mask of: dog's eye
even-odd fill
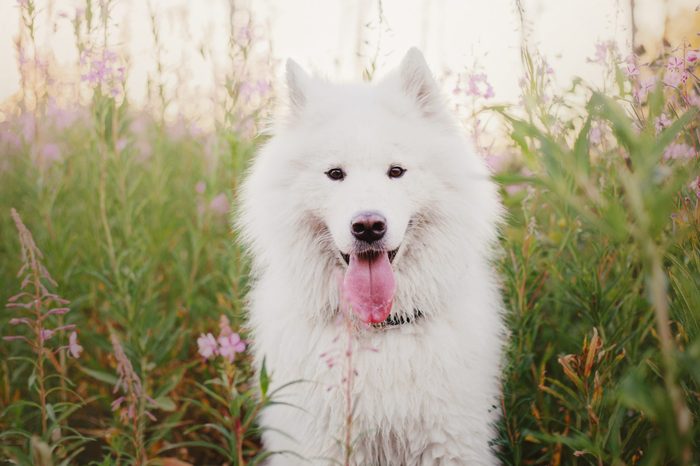
[[[390,167],[387,173],[390,179],[391,178],[399,178],[403,176],[403,175],[406,171],[405,169],[399,166],[394,165]]]
[[[332,180],[339,181],[343,180],[345,177],[345,173],[342,169],[338,168],[333,168],[324,173]]]

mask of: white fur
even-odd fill
[[[349,253],[353,243],[349,227],[352,216],[362,210],[380,211],[387,219],[387,249],[400,248],[393,264],[397,289],[392,314],[411,315],[416,308],[425,316],[412,324],[382,329],[356,327],[352,363],[356,373],[353,383],[353,465],[493,465],[498,463],[490,446],[498,414],[499,377],[504,333],[498,282],[491,263],[502,210],[495,187],[482,160],[474,153],[447,111],[421,53],[412,48],[396,71],[379,84],[332,84],[310,76],[292,61],[286,67],[291,106],[287,116],[276,124],[272,137],[259,152],[240,193],[241,209],[238,221],[242,241],[252,256],[254,281],[249,296],[249,311],[257,366],[265,359],[272,378],[271,390],[293,381],[304,380],[282,389],[275,398],[287,404],[268,407],[260,416],[265,447],[272,451],[291,451],[299,455],[273,455],[270,465],[325,464],[342,461],[345,414],[344,383],[346,329],[338,317],[339,283],[346,266],[338,252]],[[332,181],[323,173],[339,165],[348,175],[343,181]],[[389,179],[387,169],[397,163],[407,170],[402,178]],[[335,354],[336,364],[330,369],[321,355]]]

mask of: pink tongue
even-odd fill
[[[384,321],[390,313],[392,307],[395,290],[395,282],[393,273],[387,252],[370,257],[351,255],[348,268],[345,275],[343,283],[344,296],[355,313],[366,323],[379,323]]]

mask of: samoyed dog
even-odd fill
[[[249,315],[258,370],[265,361],[277,403],[263,410],[260,419],[265,449],[278,453],[269,458],[269,465],[326,464],[387,465],[495,465],[497,460],[491,444],[498,415],[502,347],[505,339],[499,283],[492,263],[502,209],[496,188],[483,161],[475,154],[449,112],[421,52],[411,48],[396,71],[379,83],[333,84],[308,75],[293,61],[287,62],[288,112],[273,125],[271,137],[258,153],[240,192],[240,211],[237,221],[241,240],[252,257],[253,282],[249,295]]]

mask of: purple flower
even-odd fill
[[[26,112],[21,115],[20,120],[20,126],[21,124],[23,138],[25,143],[29,143],[33,142],[36,132],[36,120],[33,114],[28,112]]]
[[[591,144],[597,145],[602,143],[610,133],[609,127],[605,123],[599,122],[593,122],[589,131],[588,137]]]
[[[487,99],[494,97],[494,91],[492,86],[488,81],[488,76],[484,73],[471,73],[467,75],[467,86],[464,90],[464,93],[469,96],[480,97]]]
[[[588,59],[589,62],[604,65],[606,62],[609,54],[613,54],[617,51],[617,47],[614,41],[610,40],[608,41],[600,41],[596,42],[595,47],[595,54],[593,59]]]
[[[690,63],[694,63],[700,59],[700,51],[698,50],[689,50],[686,54],[686,61]]]
[[[245,351],[246,346],[237,333],[231,333],[230,335],[224,336],[220,336],[218,340],[219,344],[219,352],[223,357],[227,358],[229,362],[233,362],[235,358],[235,354]]]
[[[113,332],[110,336],[114,352],[114,356],[117,362],[117,369],[118,378],[114,388],[113,393],[117,393],[121,388],[123,396],[116,398],[112,404],[112,411],[120,410],[120,418],[124,421],[129,419],[134,420],[138,417],[138,407],[140,403],[155,405],[155,402],[147,395],[143,391],[141,380],[134,370],[130,361],[126,355],[122,346],[119,340]],[[148,412],[144,410],[144,415],[152,419],[154,417]],[[121,405],[126,401],[126,406],[120,409]]]
[[[201,334],[197,341],[199,354],[205,359],[209,359],[214,356],[218,353],[218,348],[217,341],[211,333]]]
[[[688,76],[686,72],[682,70],[674,68],[673,69],[669,68],[664,75],[663,83],[667,85],[675,88],[682,84],[686,82]]]
[[[666,160],[674,160],[678,159],[685,160],[695,157],[695,150],[690,146],[686,144],[682,143],[674,143],[669,145],[664,152],[663,157]]]
[[[81,54],[80,63],[86,68],[85,72],[81,75],[81,80],[87,83],[93,88],[99,88],[108,93],[113,97],[117,97],[121,92],[121,88],[125,79],[125,68],[122,66],[118,66],[119,58],[117,54],[111,50],[105,49],[100,50],[88,49]]]
[[[116,142],[115,147],[117,152],[121,152],[127,147],[128,143],[128,142],[127,138],[119,138]]]
[[[211,200],[209,204],[209,210],[213,213],[219,215],[224,215],[228,214],[230,208],[227,197],[224,193],[220,193]]]
[[[226,336],[230,335],[234,333],[230,326],[230,322],[227,316],[223,314],[220,316],[219,323],[219,327],[220,331],[219,336]]]
[[[632,63],[627,63],[623,71],[628,78],[632,78],[640,75],[640,71],[636,64]]]
[[[698,176],[690,183],[688,187],[695,193],[697,198],[700,199],[700,176]]]
[[[78,343],[77,338],[77,334],[75,331],[70,334],[69,339],[69,343],[68,348],[70,353],[74,358],[78,358],[83,351],[83,347]]]
[[[44,341],[45,341],[49,339],[54,335],[54,330],[48,329],[42,329],[40,335],[41,340]]]
[[[655,119],[655,128],[657,133],[659,133],[664,129],[670,126],[672,122],[666,115],[667,114],[663,113],[660,116]]]
[[[667,68],[669,70],[674,70],[679,71],[683,69],[684,65],[683,59],[680,58],[675,56],[671,56],[668,61]]]
[[[269,81],[265,80],[258,80],[257,83],[257,92],[262,96],[264,96],[268,94],[271,90],[271,85]]]
[[[54,143],[47,143],[42,146],[40,153],[40,159],[42,164],[49,165],[61,159],[61,151],[58,145]]]
[[[638,103],[642,103],[646,98],[649,92],[655,88],[657,82],[656,77],[652,76],[652,77],[642,80],[638,88],[634,90],[633,94],[635,99]]]

